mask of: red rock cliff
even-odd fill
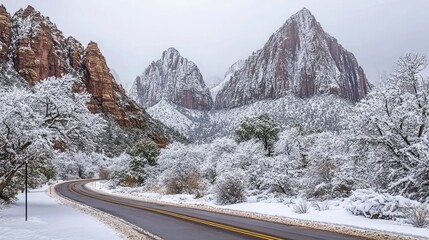
[[[111,118],[120,126],[124,128],[132,128],[145,129],[147,135],[161,146],[166,145],[167,139],[162,133],[163,129],[133,101],[126,95],[122,86],[117,83],[112,75],[104,57],[96,43],[90,42],[86,49],[75,39],[71,37],[65,38],[62,32],[47,18],[30,6],[25,9],[20,9],[11,18],[4,7],[0,5],[0,62],[11,61],[16,71],[32,85],[41,80],[51,76],[59,77],[65,74],[72,74],[81,78],[82,84],[77,89],[86,90],[93,96],[87,107],[94,113],[102,113]]]
[[[6,62],[8,59],[8,50],[10,45],[11,39],[11,21],[10,14],[8,13],[3,5],[0,5],[0,63],[2,62]]]

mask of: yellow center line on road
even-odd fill
[[[159,209],[141,206],[123,202],[93,195],[77,189],[76,184],[78,183],[71,183],[69,186],[69,190],[73,191],[82,195],[95,199],[115,204],[149,211],[178,218],[210,226],[227,230],[262,239],[269,240],[283,240],[280,238],[268,235],[239,228],[223,224],[202,219],[176,213]]]

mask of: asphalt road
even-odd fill
[[[323,240],[365,239],[346,235],[297,226],[287,225],[225,214],[215,213],[207,211],[174,206],[164,205],[129,199],[95,192],[85,187],[85,184],[89,181],[81,181],[77,182],[68,182],[57,185],[56,188],[57,193],[67,198],[84,204],[108,213],[142,228],[166,240],[232,240],[255,239],[267,239],[274,240],[283,239],[306,240],[314,239]]]

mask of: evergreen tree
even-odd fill
[[[147,177],[147,173],[146,168],[150,166],[155,166],[157,163],[157,158],[160,152],[158,146],[152,141],[148,139],[143,139],[137,143],[134,147],[128,150],[128,154],[132,157],[129,163],[128,173],[124,175],[126,175],[129,181],[133,179],[137,185],[143,184]]]
[[[264,149],[267,151],[267,155],[270,156],[272,155],[273,147],[274,143],[280,138],[278,136],[279,132],[279,128],[277,124],[268,114],[263,114],[257,117],[247,119],[241,123],[240,127],[236,130],[236,134],[238,142],[248,141],[252,139],[255,139],[263,143]]]

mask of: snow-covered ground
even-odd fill
[[[213,208],[233,210],[261,214],[289,219],[312,221],[320,223],[325,223],[363,229],[368,229],[382,232],[395,233],[402,235],[416,236],[419,239],[429,239],[429,228],[416,228],[402,221],[395,221],[366,218],[362,216],[356,216],[348,212],[345,208],[347,199],[328,202],[328,210],[318,211],[312,206],[308,214],[299,214],[294,212],[294,199],[279,201],[275,199],[264,200],[260,201],[254,197],[249,197],[245,203],[234,204],[224,206],[216,205],[213,195],[208,195],[201,198],[197,199],[192,195],[181,194],[175,195],[165,195],[157,193],[144,192],[142,188],[134,188],[118,187],[115,189],[109,189],[109,185],[102,182],[97,182],[93,187],[98,190],[114,194],[140,198],[145,200],[187,205],[206,206]]]
[[[105,225],[97,219],[71,207],[59,204],[57,201],[49,196],[48,186],[40,189],[31,190],[28,195],[28,220],[26,223],[24,218],[25,210],[24,199],[24,194],[19,194],[17,203],[5,208],[0,209],[0,239],[5,240],[92,240],[108,239],[111,240],[122,239],[114,230]]]

